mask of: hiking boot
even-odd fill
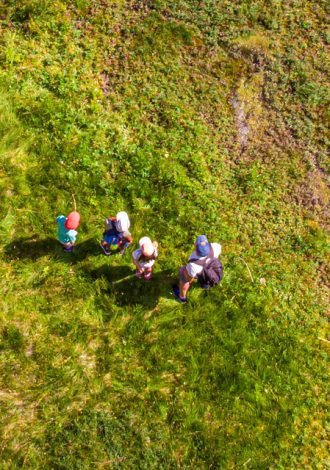
[[[103,245],[101,241],[100,245],[105,255],[109,256],[111,253],[111,252],[108,247],[108,245],[104,244]]]
[[[70,247],[65,247],[64,246],[63,251],[67,253],[72,253],[73,251],[73,246],[68,246]]]
[[[137,278],[141,279],[143,276],[143,272],[138,272],[140,271],[136,270],[135,275]]]
[[[174,287],[173,285],[173,293],[176,299],[179,303],[183,304],[187,303],[187,298],[181,298],[180,296],[180,292],[179,287],[175,285]]]

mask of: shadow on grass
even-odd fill
[[[35,260],[41,257],[51,254],[55,252],[54,248],[58,243],[56,239],[49,237],[45,239],[41,240],[33,236],[31,237],[23,237],[15,240],[5,246],[5,253],[8,258],[13,259],[22,259]]]
[[[135,268],[126,265],[116,266],[112,266],[111,263],[107,263],[102,266],[93,270],[89,270],[84,267],[83,272],[84,277],[89,278],[92,282],[103,277],[106,279],[105,287],[101,289],[100,295],[98,301],[104,311],[111,310],[111,303],[121,307],[139,305],[147,309],[153,309],[157,304],[159,297],[172,298],[171,289],[173,278],[171,271],[154,272],[152,280],[148,281],[136,278],[135,273]],[[33,236],[29,237],[16,239],[5,247],[5,253],[6,257],[13,260],[18,259],[35,261],[44,256],[49,256],[62,262],[74,264],[81,261],[89,256],[102,255],[102,251],[97,240],[93,238],[88,239],[78,244],[73,253],[65,253],[62,247],[56,239],[51,237],[41,240]],[[111,260],[112,256],[104,258]]]
[[[154,308],[157,304],[159,297],[163,297],[172,299],[171,288],[173,281],[173,274],[168,270],[154,273],[152,278],[149,282],[135,277],[135,268],[132,269],[127,266],[114,266],[105,265],[95,270],[89,272],[88,275],[94,280],[104,277],[107,281],[107,288],[104,289],[103,293],[110,296],[116,305],[124,307],[129,306],[140,305],[147,309]]]
[[[98,243],[93,237],[77,244],[73,253],[65,253],[60,243],[55,238],[49,237],[41,240],[34,236],[31,237],[23,237],[15,240],[5,246],[5,253],[8,258],[13,259],[20,259],[37,260],[37,259],[47,255],[63,260],[65,262],[72,262],[74,263],[82,260],[89,255],[98,255],[102,253],[102,251]]]

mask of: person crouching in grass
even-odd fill
[[[158,245],[157,241],[152,242],[149,237],[142,237],[139,241],[139,248],[133,252],[132,256],[134,265],[136,266],[136,277],[141,278],[143,277],[146,282],[152,278],[152,272],[155,261],[158,256]]]
[[[80,221],[80,215],[77,211],[73,211],[66,217],[63,215],[61,215],[56,218],[56,222],[58,226],[58,240],[63,247],[64,251],[69,253],[73,251],[73,248],[76,241],[77,233],[78,235],[77,229],[79,225]]]
[[[218,243],[209,243],[207,238],[204,234],[197,237],[194,251],[189,258],[187,264],[179,269],[179,285],[173,285],[173,293],[177,300],[182,304],[187,303],[187,293],[192,283],[196,279],[200,279],[202,286],[202,288],[207,289],[211,286],[217,285],[222,278],[223,274],[222,266],[218,259],[222,249],[221,245]],[[208,276],[200,277],[207,268],[209,265]]]
[[[105,230],[100,245],[105,255],[111,255],[111,246],[117,246],[121,255],[125,254],[127,248],[129,247],[133,240],[131,234],[128,230],[130,226],[130,222],[127,212],[121,211],[117,213],[116,217],[108,217],[105,221]]]

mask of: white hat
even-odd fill
[[[153,244],[150,238],[148,237],[142,237],[139,241],[139,245],[142,251],[143,255],[149,257],[153,255],[155,249]]]
[[[124,232],[128,230],[130,226],[130,221],[127,213],[122,211],[120,212],[118,212],[116,216],[116,220],[115,225],[118,232]]]

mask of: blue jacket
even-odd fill
[[[63,215],[61,215],[57,217],[56,221],[58,225],[58,239],[62,244],[75,243],[78,231],[74,230],[70,230],[66,229],[64,225],[67,218]]]

